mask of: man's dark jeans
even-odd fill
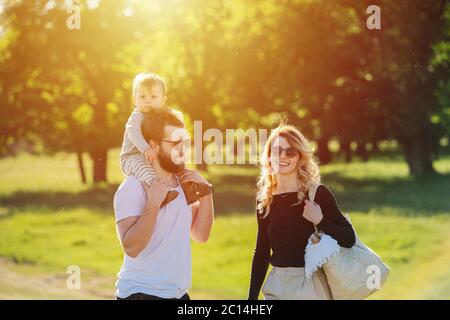
[[[142,293],[136,293],[124,298],[116,297],[118,301],[119,300],[190,300],[190,298],[188,294],[186,293],[185,295],[178,299],[176,298],[163,298],[155,296]]]

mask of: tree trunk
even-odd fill
[[[82,154],[82,152],[77,152],[77,154],[78,164],[81,176],[82,183],[85,184],[87,183],[86,176],[85,172],[83,159]]]
[[[318,140],[317,145],[318,143],[318,157],[321,164],[326,164],[330,162],[331,162],[332,158],[331,153],[328,147],[328,138],[326,137],[322,137]]]
[[[405,140],[401,142],[403,147],[404,155],[408,165],[410,174],[416,176],[427,174],[437,173],[433,167],[432,162],[431,141],[427,141],[423,138],[419,137],[418,138]]]
[[[97,150],[93,152],[90,153],[91,158],[93,162],[93,181],[94,183],[103,182],[107,182],[107,151],[106,149],[104,150]]]
[[[197,170],[205,172],[209,171],[208,170],[208,166],[204,161],[201,164],[197,164],[196,166]]]
[[[368,151],[364,142],[358,142],[356,152],[359,157],[365,162],[367,162],[369,159],[369,155]]]
[[[341,153],[344,154],[345,160],[346,163],[350,163],[352,160],[352,153],[350,145],[350,141],[342,140],[344,141],[340,141],[340,145]]]
[[[196,168],[201,171],[206,172],[208,171],[208,165],[205,161],[204,153],[205,151],[208,146],[208,144],[204,143],[202,145],[202,160],[200,164],[197,164]]]
[[[377,140],[373,140],[372,143],[372,148],[370,152],[371,155],[376,154],[378,154],[380,151],[379,142]]]

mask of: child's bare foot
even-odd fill
[[[160,208],[164,207],[166,205],[173,200],[178,196],[179,192],[174,190],[172,190],[167,193],[166,197],[161,204]]]

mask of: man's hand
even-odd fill
[[[157,178],[155,178],[155,179],[151,185],[149,186],[145,183],[141,182],[141,183],[145,190],[147,195],[147,206],[154,206],[158,208],[160,208],[161,204],[164,200],[166,196],[169,191],[169,187],[167,183]]]
[[[144,152],[144,157],[145,157],[147,161],[152,162],[156,159],[157,155],[155,151],[151,148],[150,148],[145,151]]]

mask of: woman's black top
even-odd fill
[[[314,231],[314,225],[303,217],[304,200],[298,205],[290,206],[298,201],[296,191],[274,195],[268,216],[264,218],[258,211],[256,212],[258,225],[257,240],[252,263],[249,299],[257,299],[266,275],[269,264],[279,267],[304,267],[304,261],[305,249],[309,238]],[[355,242],[355,235],[352,227],[342,214],[331,191],[325,185],[320,185],[317,189],[314,201],[321,207],[323,218],[317,226],[320,230],[334,238],[340,246],[351,248]]]

